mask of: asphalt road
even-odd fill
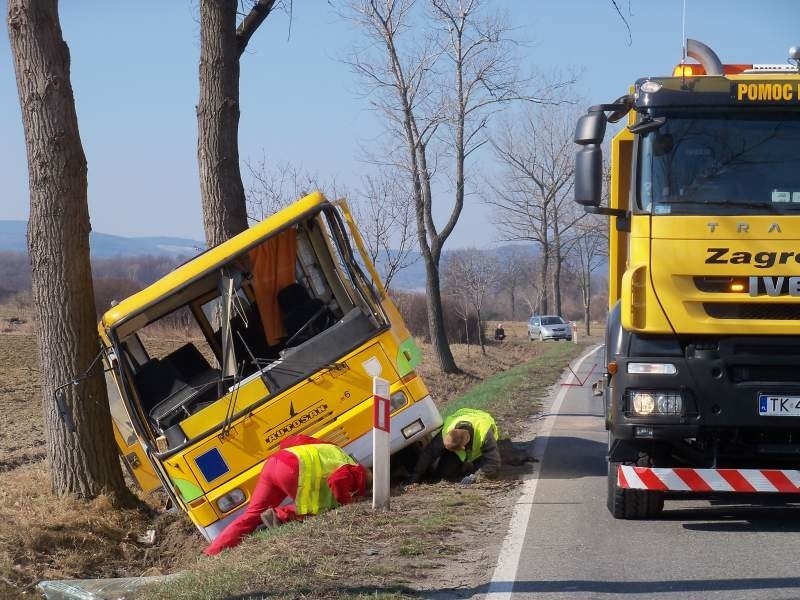
[[[540,420],[535,452],[540,458],[538,480],[530,481],[518,507],[516,531],[513,524],[487,597],[494,599],[654,598],[658,599],[719,598],[800,599],[800,508],[781,506],[771,507],[692,500],[667,501],[663,517],[653,521],[615,521],[606,508],[606,461],[607,436],[602,421],[602,398],[592,397],[588,384],[584,387],[568,387],[550,400],[550,410],[557,413]],[[601,350],[582,362],[577,376],[583,379],[595,363],[594,374],[600,372]]]

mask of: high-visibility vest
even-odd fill
[[[495,421],[489,413],[480,410],[468,408],[462,408],[453,413],[445,419],[442,430],[442,435],[444,436],[455,428],[459,423],[466,422],[472,426],[473,432],[471,444],[465,451],[455,452],[461,461],[468,461],[473,462],[482,455],[481,448],[488,432],[491,430],[496,440],[498,437],[498,429]]]
[[[296,511],[298,515],[317,514],[321,511],[337,507],[338,503],[334,498],[326,479],[340,467],[346,464],[353,465],[357,464],[352,458],[336,445],[326,444],[310,444],[291,447],[285,449],[298,457],[299,470],[297,492],[295,499]]]

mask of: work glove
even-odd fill
[[[466,475],[460,482],[460,485],[469,485],[475,483],[477,480],[477,474]]]

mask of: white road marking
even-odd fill
[[[531,514],[538,481],[543,462],[539,462],[539,468],[522,484],[522,493],[514,508],[507,535],[504,540],[486,597],[492,600],[510,600],[528,524]],[[537,434],[535,445],[537,456],[543,461],[549,437],[565,396],[573,388],[564,386],[559,391],[550,409],[546,422]],[[594,348],[581,357],[574,368],[575,372],[579,371],[584,361],[601,349],[601,345]],[[571,373],[566,383],[576,378]]]

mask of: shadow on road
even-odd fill
[[[600,593],[621,595],[632,594],[675,593],[735,591],[793,589],[800,587],[800,578],[789,577],[783,578],[702,579],[698,580],[614,581],[577,580],[496,582],[491,591],[498,593]],[[426,590],[420,593],[423,597],[433,599],[458,598],[470,598],[477,594],[486,594],[490,586],[485,584],[477,587],[434,590]]]
[[[685,529],[695,531],[749,533],[772,532],[800,532],[800,506],[742,506],[741,502],[718,503],[712,506],[670,509],[669,504],[659,520],[668,521],[690,521],[682,525]]]
[[[544,460],[539,479],[571,479],[596,476],[607,476],[607,464],[605,458],[607,444],[580,437],[566,436],[549,436],[546,453],[552,458]]]

